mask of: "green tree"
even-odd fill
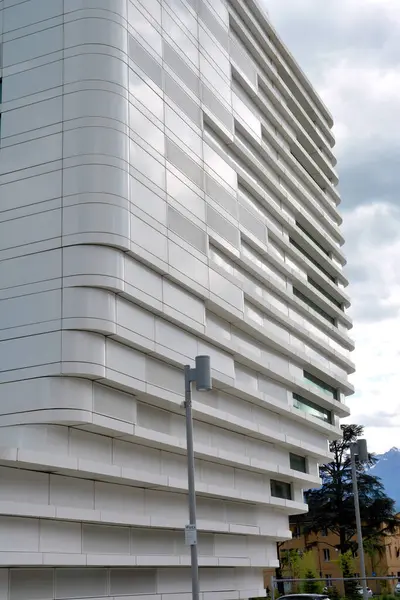
[[[301,525],[304,532],[317,532],[327,529],[338,535],[339,541],[337,547],[343,555],[350,549],[355,554],[358,544],[354,541],[356,530],[353,490],[352,485],[350,454],[350,446],[363,434],[363,427],[358,425],[342,425],[343,438],[330,443],[330,450],[333,454],[333,461],[319,468],[323,486],[317,490],[309,490],[304,494],[309,507],[309,512],[305,515],[300,515],[293,518],[292,522]],[[394,532],[399,523],[396,517],[395,502],[386,495],[382,484],[379,478],[374,476],[369,469],[377,460],[371,455],[366,463],[357,462],[357,474],[361,514],[364,540],[381,537],[388,533]]]
[[[327,592],[330,600],[340,600],[341,598],[340,592],[336,586],[332,586],[327,589]]]
[[[282,550],[280,556],[280,560],[281,568],[283,575],[292,579],[299,579],[301,575],[301,552],[296,549],[290,549],[286,550]]]
[[[315,579],[316,575],[311,569],[307,569],[304,574],[305,581],[302,586],[302,593],[317,594],[321,593],[321,583]]]
[[[307,580],[302,583],[301,589],[302,588],[303,593],[321,593],[323,586],[321,582],[315,580],[317,575],[317,570],[315,560],[315,553],[310,549],[303,552],[300,561],[300,574],[301,578]]]
[[[379,534],[379,531],[377,536],[372,536],[368,538],[363,540],[364,554],[370,558],[372,571],[377,573],[379,565],[381,559],[385,556],[386,550],[384,535]]]
[[[339,564],[342,571],[343,578],[350,578],[354,577],[354,562],[352,553],[350,550],[339,556]],[[358,585],[357,581],[353,580],[344,581],[344,585],[345,595],[348,600],[359,600]]]

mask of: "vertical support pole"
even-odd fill
[[[187,454],[188,486],[189,508],[189,524],[193,527],[195,534],[190,544],[191,556],[192,599],[193,600],[199,600],[199,583],[198,560],[197,535],[196,512],[195,477],[195,465],[194,456],[193,433],[192,407],[191,386],[191,370],[190,366],[185,366],[184,370],[185,382],[185,402],[186,424]]]
[[[357,443],[353,443],[350,448],[351,463],[353,492],[355,509],[356,523],[357,535],[358,549],[360,564],[360,572],[362,584],[363,596],[363,600],[368,600],[368,596],[366,576],[365,562],[362,533],[360,509],[359,501],[356,466],[356,457]]]

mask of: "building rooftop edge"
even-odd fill
[[[299,78],[305,89],[315,103],[317,107],[321,112],[323,116],[327,121],[330,127],[332,127],[334,123],[332,114],[317,92],[309,79],[299,65],[298,61],[294,57],[286,45],[282,40],[273,26],[270,21],[270,15],[263,5],[261,0],[245,0],[251,10],[257,13],[268,31],[268,33],[273,39],[274,43],[282,54],[283,58],[287,61],[289,65],[293,70],[295,74]]]

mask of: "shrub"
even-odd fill
[[[315,593],[317,594],[321,592],[321,583],[315,580],[315,575],[311,569],[307,569],[304,574],[304,578],[308,580],[302,583],[302,589],[303,593],[306,593],[311,594]]]

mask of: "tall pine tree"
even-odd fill
[[[304,533],[319,532],[327,529],[338,535],[339,541],[337,548],[343,554],[350,550],[354,553],[358,549],[355,541],[356,529],[350,455],[350,447],[363,433],[363,427],[358,425],[342,425],[343,438],[330,443],[330,450],[333,454],[333,461],[319,468],[323,486],[317,490],[309,490],[304,494],[309,507],[309,512],[305,515],[299,515],[293,518],[292,522],[300,525]],[[376,461],[371,455],[367,463],[357,463],[357,474],[363,535],[364,540],[381,538],[387,533],[394,532],[399,523],[396,517],[395,502],[386,495],[382,484],[379,478],[374,476],[370,469]]]

